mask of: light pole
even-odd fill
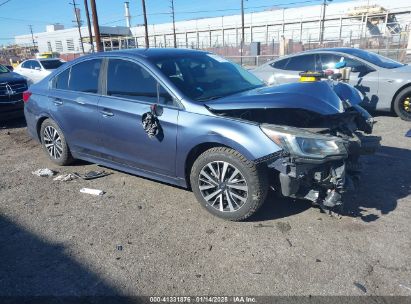
[[[240,64],[242,65],[243,60],[243,56],[244,40],[245,33],[244,32],[244,0],[241,0],[241,16],[242,28],[242,32],[240,46]]]
[[[320,45],[323,45],[324,36],[325,20],[326,10],[327,2],[332,2],[332,0],[323,0],[322,18],[321,22],[320,35]]]

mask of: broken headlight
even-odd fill
[[[262,124],[260,127],[263,132],[272,140],[286,151],[293,155],[307,158],[322,159],[331,156],[345,156],[347,152],[342,140],[338,137],[328,136],[310,132],[302,129],[292,127],[271,125],[269,124]]]

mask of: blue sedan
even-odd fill
[[[67,63],[24,93],[25,113],[29,134],[40,142],[51,161],[60,165],[67,165],[75,159],[81,159],[156,180],[192,189],[198,201],[212,214],[230,220],[243,220],[252,215],[264,202],[269,187],[277,189],[285,196],[308,199],[323,208],[332,208],[342,204],[341,195],[358,172],[354,170],[360,155],[374,150],[379,143],[371,140],[372,119],[367,112],[357,105],[358,93],[346,84],[334,84],[323,81],[291,84],[275,87],[268,87],[249,72],[219,56],[207,52],[177,49],[138,49],[123,51],[92,54]]]

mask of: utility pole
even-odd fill
[[[68,4],[70,4],[73,5],[74,11],[75,16],[78,30],[80,39],[80,44],[82,51],[83,55],[85,53],[84,50],[83,40],[81,32],[81,23],[80,19],[79,10],[77,7],[76,1],[75,0],[71,0],[74,2]]]
[[[36,46],[34,38],[33,30],[32,29],[32,25],[30,25],[32,24],[28,25],[31,33],[32,40],[33,48],[36,49]]]
[[[171,0],[171,6],[172,14],[173,28],[174,44],[174,48],[177,48],[176,31],[175,26],[175,21],[174,4],[174,0]]]
[[[85,13],[86,15],[88,28],[89,36],[90,43],[92,52],[94,53],[94,46],[92,33],[90,17],[88,6],[88,0],[84,0]]]
[[[144,20],[145,32],[145,40],[146,48],[149,48],[148,30],[147,17],[146,10],[145,1],[146,0],[142,0],[142,4]]]
[[[241,0],[241,14],[242,28],[242,32],[240,48],[240,60],[241,66],[243,61],[243,57],[244,39],[245,34],[244,31],[244,0]]]
[[[95,0],[90,0],[92,13],[93,21],[93,25],[96,43],[97,52],[100,52],[101,50],[101,40],[100,35],[98,18],[96,5]]]
[[[323,0],[322,16],[320,32],[320,45],[323,45],[324,35],[325,24],[325,20],[326,10],[327,2],[331,2],[333,0]]]

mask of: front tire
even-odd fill
[[[59,127],[54,121],[50,119],[46,119],[41,126],[40,133],[40,137],[43,149],[46,153],[51,161],[61,166],[67,165],[73,162],[73,158],[71,154],[62,130]]]
[[[411,88],[406,88],[399,93],[395,99],[393,104],[393,108],[396,114],[402,119],[406,121],[411,121]]]
[[[264,169],[258,167],[238,152],[232,149],[224,147],[216,147],[206,151],[199,156],[194,163],[191,170],[190,179],[192,189],[197,199],[204,208],[214,215],[227,220],[238,221],[246,219],[255,213],[261,206],[264,202],[267,194],[268,184],[266,173]]]

